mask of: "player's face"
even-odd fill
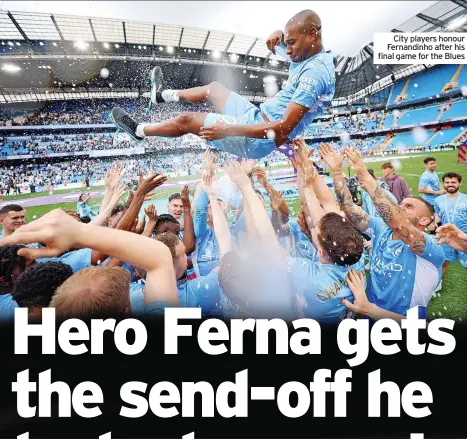
[[[285,28],[285,33],[284,40],[287,47],[286,52],[293,62],[301,62],[309,57],[313,49],[313,44],[316,39],[315,33],[309,30],[308,31],[304,29],[299,25],[290,25]]]
[[[409,220],[413,225],[417,227],[420,225],[428,225],[431,221],[430,213],[427,208],[425,204],[421,201],[417,199],[410,198],[406,198],[400,203],[400,207],[404,209]]]
[[[186,249],[185,246],[182,241],[180,241],[176,248],[174,260],[173,260],[175,272],[176,274],[177,280],[181,278],[186,271],[188,266],[187,257],[185,253]]]
[[[157,234],[165,233],[169,232],[174,234],[178,236],[180,232],[180,226],[181,225],[170,222],[165,222],[160,225],[156,231]]]
[[[173,199],[168,205],[168,213],[174,217],[178,220],[181,218],[183,211],[183,205],[181,200],[179,199]]]
[[[19,212],[11,211],[6,214],[1,222],[4,228],[10,233],[12,233],[18,229],[25,224],[25,219],[26,211],[24,210]]]
[[[431,161],[426,164],[426,169],[430,171],[435,171],[436,169],[436,165],[437,167],[436,161]]]
[[[461,184],[457,179],[458,178],[445,178],[444,181],[444,186],[447,192],[453,194],[457,193],[459,191]]]
[[[383,175],[384,177],[388,177],[392,174],[393,170],[392,168],[382,168]]]

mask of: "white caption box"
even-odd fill
[[[447,33],[374,33],[374,39],[373,56],[374,64],[467,64],[467,33],[459,33],[455,32]]]

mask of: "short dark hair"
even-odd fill
[[[462,182],[462,178],[460,174],[453,172],[447,172],[449,173],[445,173],[442,178],[443,184],[446,178],[456,178],[460,184]]]
[[[330,260],[335,264],[341,266],[350,266],[356,264],[361,258],[363,251],[363,239],[353,224],[344,217],[335,212],[331,212],[322,217],[318,224],[319,230],[318,238],[320,243]]]
[[[391,162],[386,162],[381,165],[381,169],[385,169],[389,168],[390,169],[394,169],[394,168]]]
[[[376,180],[377,179],[375,173],[373,169],[368,169],[369,174]]]
[[[171,195],[170,195],[168,199],[169,204],[172,200],[179,199],[181,200],[181,194],[179,193],[175,193]]]
[[[26,247],[23,245],[9,245],[0,247],[0,278],[3,278],[3,283],[8,283],[12,282],[12,274],[13,270],[16,266],[20,266],[24,270],[26,266],[26,258],[17,254],[18,250]]]
[[[424,159],[424,164],[426,164],[432,161],[435,161],[436,163],[436,159],[433,157],[428,157]]]
[[[157,232],[161,226],[162,225],[166,223],[170,223],[178,225],[180,228],[180,224],[179,222],[176,218],[169,214],[163,214],[158,217],[158,218],[154,229],[157,236]]]
[[[20,307],[35,308],[39,308],[48,307],[53,296],[57,288],[64,283],[67,279],[73,275],[73,271],[70,266],[62,262],[52,262],[38,263],[30,266],[19,276],[14,285],[14,290],[12,294],[14,299]]]
[[[5,215],[12,211],[16,212],[20,212],[24,210],[24,207],[20,205],[16,204],[11,204],[3,206],[0,210],[0,216],[1,216]]]
[[[410,198],[415,199],[421,201],[426,206],[430,213],[430,216],[433,220],[434,218],[435,212],[434,207],[423,198],[418,196],[412,196],[407,198]]]

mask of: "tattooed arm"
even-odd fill
[[[345,153],[349,162],[354,169],[361,185],[370,196],[376,208],[384,222],[392,229],[396,237],[402,240],[416,255],[420,255],[424,253],[426,244],[425,235],[411,223],[404,210],[390,201],[386,196],[384,191],[370,175],[360,156],[359,152],[352,148],[346,148]]]
[[[359,231],[364,232],[368,229],[370,221],[370,216],[361,208],[354,203],[350,191],[347,186],[345,176],[341,169],[344,158],[344,156],[335,152],[331,146],[327,144],[320,144],[320,152],[323,159],[333,173],[334,187],[336,197],[340,207],[346,214],[354,225]]]

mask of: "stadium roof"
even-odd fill
[[[26,40],[80,41],[89,42],[139,44],[157,46],[168,46],[204,50],[214,50],[241,55],[251,55],[257,57],[266,57],[270,53],[266,47],[266,40],[252,36],[236,34],[229,32],[146,22],[126,21],[113,19],[37,13],[0,11],[0,39],[9,40]]]
[[[201,72],[204,65],[216,66],[226,71],[226,67],[236,69],[246,69],[244,78],[260,79],[253,84],[247,83],[245,91],[257,93],[262,87],[261,74],[274,74],[282,78],[287,73],[287,64],[269,52],[263,38],[229,32],[174,25],[113,19],[38,13],[0,11],[0,61],[16,59],[30,62],[35,59],[55,69],[61,59],[86,60],[97,60],[160,63],[189,64],[198,65],[187,77],[186,86],[203,79]],[[374,65],[373,60],[373,43],[368,43],[354,57],[337,56],[335,102],[355,101],[388,86],[401,77],[429,67],[429,65]],[[467,27],[467,0],[452,0],[437,2],[395,28],[392,32],[433,32],[448,31],[464,32]],[[17,88],[34,86],[35,76],[29,69],[28,78],[16,77]],[[120,74],[133,74],[132,69],[120,69]],[[11,87],[6,79],[0,81],[0,87]],[[81,82],[72,78],[67,82],[71,84]],[[95,70],[94,74],[99,74],[99,70]]]

